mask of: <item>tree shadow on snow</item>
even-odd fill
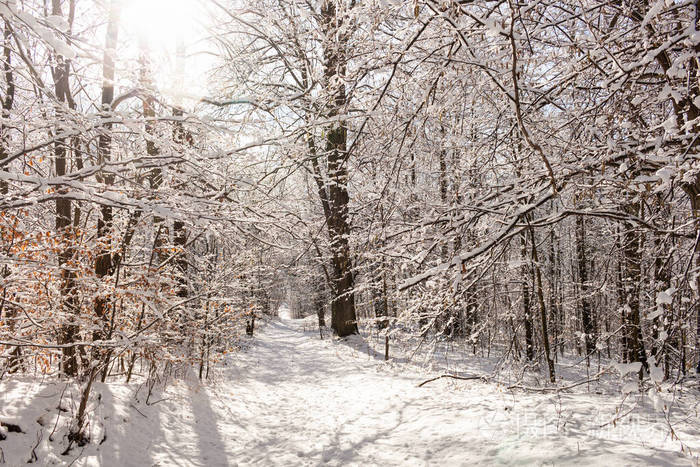
[[[365,447],[376,445],[383,441],[385,447],[394,444],[399,445],[402,441],[395,437],[396,431],[405,423],[405,411],[413,401],[402,401],[402,406],[390,412],[359,414],[354,423],[360,422],[366,417],[397,417],[389,426],[365,434],[358,440],[351,441],[352,433],[362,432],[362,427],[353,427],[353,423],[341,425],[333,434],[332,439],[320,449],[307,453],[306,456],[320,456],[320,463],[324,464],[332,461],[336,461],[345,464],[368,458],[359,452]],[[387,454],[390,454],[391,450],[386,448]]]
[[[212,407],[210,398],[205,388],[200,385],[195,388],[192,384],[188,386],[194,419],[193,431],[196,438],[199,456],[202,466],[228,466],[230,464],[225,451],[226,445],[222,437],[217,424],[217,416]]]
[[[171,450],[161,425],[162,412],[160,404],[145,405],[143,390],[138,391],[139,385],[135,384],[128,385],[109,383],[95,383],[92,393],[91,409],[88,415],[88,421],[91,425],[91,445],[96,447],[85,452],[84,457],[90,458],[95,455],[98,465],[147,465],[151,466],[166,465],[178,465],[175,463],[161,464],[163,458],[159,453]],[[177,456],[172,456],[173,461],[179,460]]]

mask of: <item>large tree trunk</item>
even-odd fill
[[[347,129],[343,120],[339,119],[326,129],[326,149],[327,166],[326,197],[328,208],[326,220],[330,238],[334,276],[334,295],[331,305],[332,314],[331,325],[339,337],[357,333],[354,288],[353,262],[349,242],[350,235],[347,160]],[[322,27],[325,39],[324,48],[324,77],[326,89],[330,97],[328,118],[338,117],[344,112],[347,100],[343,79],[346,71],[346,44],[348,33],[341,20],[337,15],[334,0],[326,0],[321,7]]]

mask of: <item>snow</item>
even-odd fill
[[[283,304],[279,307],[278,312],[278,316],[283,319],[287,319],[288,320],[292,318],[292,314],[290,309],[289,309],[288,305],[284,304]]]
[[[653,4],[649,9],[642,22],[641,28],[645,28],[663,9],[665,4],[665,0],[659,0]]]
[[[614,365],[617,370],[622,377],[630,373],[635,373],[640,371],[642,365],[641,362],[633,362],[628,364],[622,363],[617,363]]]
[[[664,372],[662,367],[657,365],[655,356],[651,355],[648,358],[649,374],[651,381],[658,385],[662,384],[664,380]]]
[[[657,295],[656,300],[657,305],[671,305],[673,302],[673,295],[676,289],[674,288],[668,288],[667,290],[659,292]]]
[[[132,466],[151,465],[214,466],[241,465],[513,465],[692,465],[693,459],[680,454],[679,442],[670,439],[663,415],[652,409],[664,406],[663,394],[655,392],[646,403],[640,398],[633,403],[647,408],[625,418],[619,416],[630,409],[621,397],[586,392],[526,393],[509,390],[498,383],[441,379],[419,388],[418,384],[436,374],[406,362],[385,362],[366,346],[372,341],[357,335],[345,340],[319,338],[317,332],[303,332],[304,321],[281,318],[262,325],[246,350],[228,358],[217,370],[214,381],[202,385],[192,378],[175,381],[145,404],[146,388],[142,381],[128,385],[116,382],[96,385],[88,419],[92,442],[83,448],[75,447],[67,457],[60,454],[65,447],[65,423],[59,424],[53,442],[48,441],[61,405],[72,412],[78,401],[76,388],[57,381],[44,382],[26,377],[0,381],[0,420],[19,423],[26,434],[11,433],[0,444],[9,466],[26,461],[40,436],[36,452],[40,465],[64,465],[76,458],[75,466]],[[696,452],[700,446],[700,428],[695,417],[687,423],[675,425],[676,435]],[[69,414],[60,413],[65,422]]]
[[[68,32],[70,27],[68,23],[62,16],[56,15],[50,15],[46,17],[46,22],[58,30],[62,32]]]

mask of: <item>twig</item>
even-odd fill
[[[621,414],[616,416],[612,419],[609,421],[603,424],[599,425],[599,428],[602,428],[606,426],[611,424],[616,427],[617,420],[618,421],[622,419],[634,411],[638,407],[638,403],[634,403],[631,408],[627,411]],[[625,396],[622,401],[620,407],[621,408],[627,398],[627,396]]]
[[[30,460],[27,461],[27,463],[33,463],[33,462],[38,460],[38,457],[36,453],[36,450],[41,442],[43,438],[43,432],[44,431],[40,430],[37,433],[37,441],[31,451],[31,456]]]
[[[137,411],[137,412],[145,418],[149,418],[143,413],[136,407],[132,404],[130,404],[130,407]]]
[[[82,456],[85,449],[85,447],[83,447],[83,448],[78,455],[67,467],[70,467]]]

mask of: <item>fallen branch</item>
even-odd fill
[[[444,378],[450,378],[460,380],[482,380],[483,382],[487,382],[488,378],[484,376],[461,376],[448,374],[445,374],[429,379],[419,384],[417,387],[421,387],[428,383]]]

